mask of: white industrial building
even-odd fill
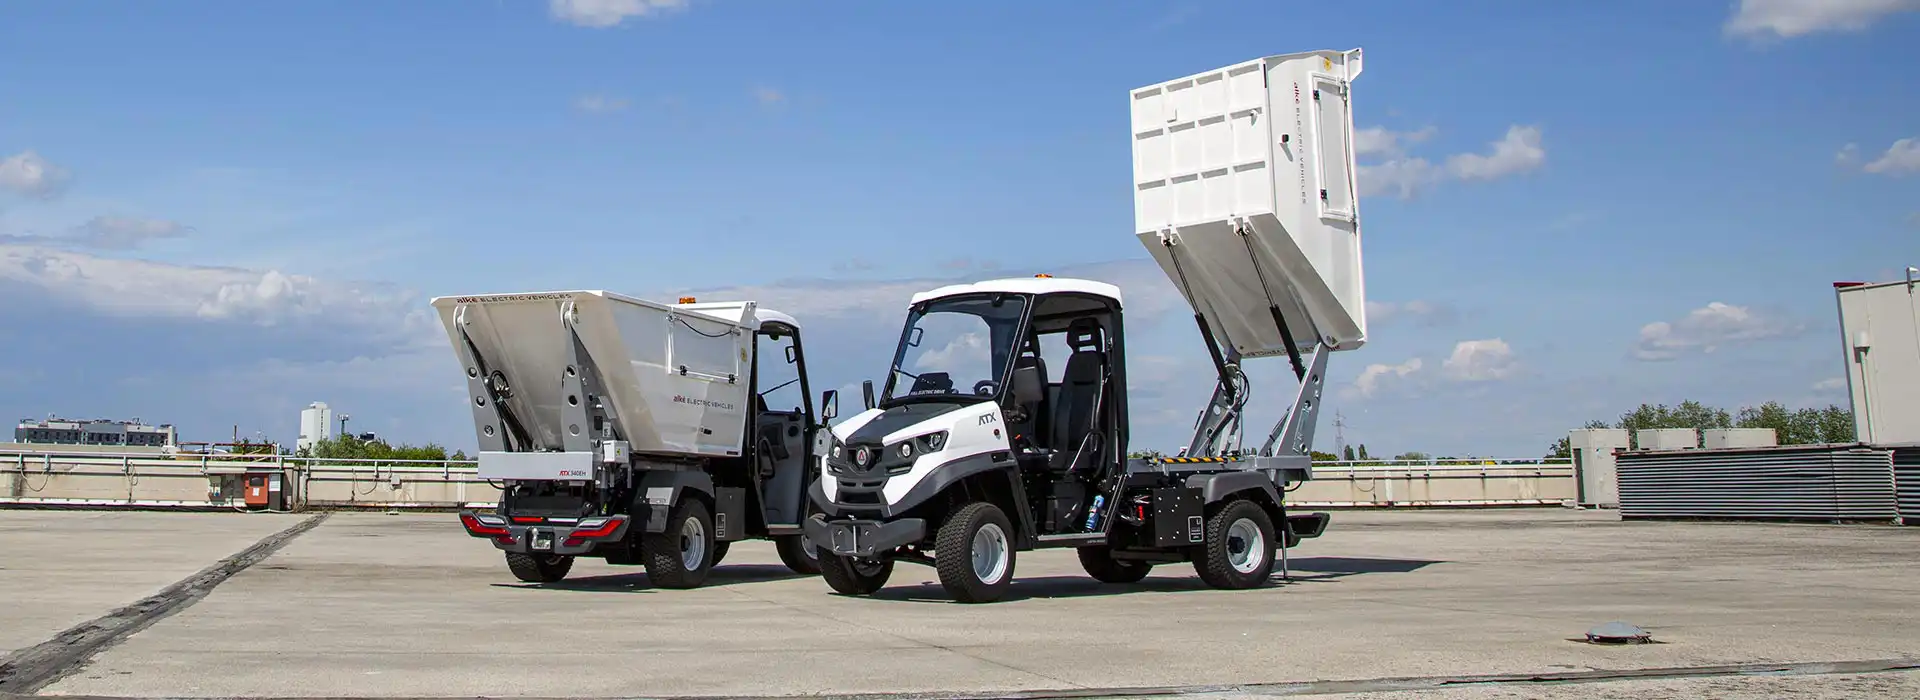
[[[1905,280],[1875,284],[1844,282],[1834,284],[1838,304],[1848,383],[1858,442],[1881,445],[1920,444],[1920,300],[1920,268],[1908,267]]]
[[[301,411],[300,428],[295,449],[305,449],[322,440],[333,438],[334,413],[325,402],[314,402]]]

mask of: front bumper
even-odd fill
[[[498,549],[509,552],[572,555],[587,554],[598,543],[620,541],[626,536],[630,521],[627,515],[583,517],[572,523],[545,521],[538,523],[520,523],[502,515],[462,511],[459,515],[462,524],[470,536],[487,539]]]
[[[887,553],[901,546],[923,540],[926,532],[926,520],[918,518],[905,518],[889,521],[850,519],[828,521],[818,516],[804,520],[803,527],[807,536],[816,546],[836,556],[866,558]]]

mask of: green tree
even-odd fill
[[[1430,455],[1426,453],[1415,451],[1408,451],[1391,459],[1398,461],[1412,461],[1419,462],[1428,461],[1432,459]]]
[[[1365,461],[1370,459],[1367,449],[1364,443],[1359,445],[1357,453],[1358,457],[1358,460]]]
[[[1323,452],[1315,450],[1310,452],[1311,462],[1333,462],[1338,461],[1340,457],[1332,453]]]
[[[1354,448],[1351,444],[1344,447],[1343,456],[1345,460],[1351,462],[1356,460]]]
[[[1702,431],[1707,429],[1732,427],[1731,415],[1725,410],[1706,406],[1697,401],[1689,400],[1670,408],[1664,404],[1656,405],[1644,404],[1620,417],[1617,427],[1628,429],[1633,446],[1638,448],[1637,431],[1651,429],[1691,428],[1697,431]],[[1702,444],[1696,436],[1696,446]]]
[[[431,443],[417,446],[406,444],[394,446],[383,440],[361,440],[356,436],[345,435],[320,440],[296,454],[301,457],[306,457],[364,462],[410,460],[425,461],[444,461],[450,458],[444,447]]]

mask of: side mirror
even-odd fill
[[[866,409],[871,410],[876,404],[872,380],[864,380],[862,385],[864,405]]]
[[[837,417],[838,413],[837,399],[838,395],[837,390],[827,390],[822,393],[822,410],[821,415],[824,421],[831,421]]]

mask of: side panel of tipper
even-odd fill
[[[512,395],[504,405],[526,430],[529,444],[515,445],[517,451],[561,450],[565,436],[578,428],[580,434],[599,437],[593,426],[565,423],[561,407],[574,398],[564,389],[563,376],[574,356],[573,337],[577,333],[592,371],[597,371],[618,422],[619,435],[637,453],[720,456],[740,454],[749,396],[749,365],[753,308],[751,303],[723,317],[598,291],[566,291],[531,294],[497,294],[435,298],[433,302],[458,356],[469,338],[481,361],[461,367],[464,373],[484,363],[486,372],[502,374]],[[483,451],[488,449],[487,419],[477,419]],[[570,304],[574,314],[571,325],[562,318]],[[495,421],[494,431],[505,432],[505,426]]]
[[[1362,68],[1358,49],[1345,52],[1321,51],[1268,57],[1134,90],[1131,95],[1137,236],[1218,336],[1247,358],[1285,354],[1288,339],[1301,350],[1323,343],[1333,350],[1354,350],[1366,342],[1365,291],[1361,260],[1349,87]],[[1292,338],[1284,338],[1273,316],[1277,307]]]

